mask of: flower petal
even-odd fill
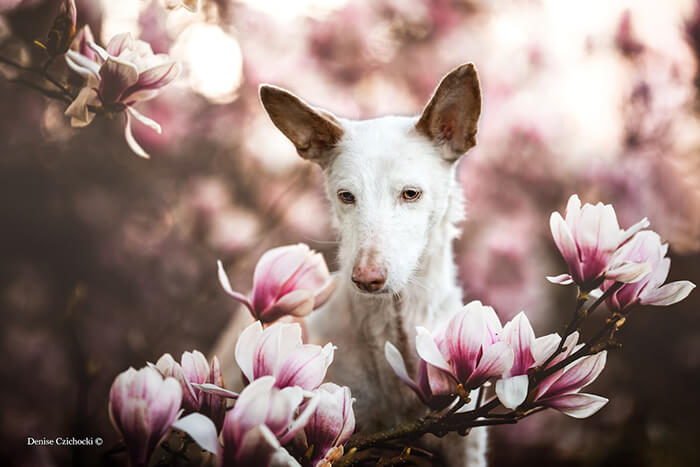
[[[566,262],[575,281],[580,278],[581,274],[579,257],[577,247],[569,227],[562,217],[558,212],[553,212],[550,218],[550,229],[555,243]],[[570,216],[567,211],[567,218]]]
[[[72,50],[66,51],[65,57],[66,63],[72,70],[85,79],[87,79],[91,76],[99,80],[100,78],[99,71],[100,67],[97,63],[78,53]]]
[[[569,285],[573,284],[573,280],[570,274],[560,274],[562,275],[554,276],[546,276],[546,279],[550,282],[556,284],[565,285]]]
[[[643,304],[659,306],[666,306],[674,304],[681,301],[686,298],[695,287],[695,284],[689,281],[686,280],[669,283],[647,294],[645,292],[641,298],[641,303]]]
[[[234,355],[237,363],[247,380],[251,382],[255,379],[253,370],[255,357],[256,345],[263,332],[262,324],[258,321],[255,322],[246,327],[240,335],[236,343]]]
[[[493,344],[484,349],[483,354],[476,368],[464,384],[467,389],[473,389],[480,386],[492,377],[500,377],[507,373],[513,365],[514,359],[514,352],[506,342],[501,341]]]
[[[542,403],[572,417],[581,419],[586,418],[594,414],[607,404],[608,399],[600,396],[582,393],[569,394],[553,397],[553,398],[541,401]]]
[[[71,127],[83,127],[89,125],[96,115],[89,111],[88,105],[93,105],[98,103],[98,96],[96,90],[90,87],[83,87],[78,95],[65,111],[65,115],[71,117]]]
[[[219,457],[221,448],[218,438],[218,434],[215,426],[211,419],[199,413],[193,413],[175,421],[172,425],[173,428],[184,432],[203,449]]]
[[[386,340],[385,345],[385,358],[398,378],[416,392],[418,389],[416,384],[408,375],[404,360],[400,352],[393,344]]]
[[[624,261],[607,271],[605,278],[609,280],[626,283],[633,283],[641,280],[652,272],[651,266],[646,262],[638,263],[640,262]]]
[[[427,329],[420,327],[416,327],[416,349],[419,356],[428,363],[451,374],[452,370],[437,346],[432,336]]]
[[[132,107],[127,107],[127,112],[131,113],[131,115],[143,124],[154,130],[156,133],[161,134],[162,130],[159,124],[153,120],[145,116]]]
[[[124,112],[126,117],[125,128],[125,138],[128,145],[133,152],[139,156],[147,159],[150,158],[149,154],[141,147],[135,139],[132,132],[131,125],[131,121],[130,112]]]
[[[138,78],[138,71],[135,65],[129,62],[109,56],[100,69],[100,74],[101,78],[100,85],[100,96],[104,104],[119,102],[124,91],[137,82]]]
[[[261,312],[260,318],[263,322],[270,323],[275,321],[283,316],[288,315],[300,317],[306,316],[312,312],[314,308],[314,295],[312,291],[303,289],[299,290],[295,290],[285,295]]]
[[[502,404],[507,408],[514,409],[524,402],[528,393],[529,380],[527,375],[520,375],[508,378],[500,379],[496,382],[495,390],[498,397]]]
[[[237,399],[239,395],[238,393],[234,392],[212,383],[204,383],[200,384],[196,383],[191,383],[191,385],[201,391],[206,393],[215,395],[226,398]]]

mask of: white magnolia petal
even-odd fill
[[[99,65],[95,62],[80,54],[72,50],[66,51],[65,59],[68,66],[79,75],[85,79],[89,79],[91,76],[99,80]]]
[[[562,275],[554,276],[546,276],[546,279],[550,282],[556,284],[565,285],[569,285],[573,284],[573,280],[570,274],[560,274]]]
[[[685,299],[695,287],[695,284],[689,281],[686,280],[669,283],[659,288],[654,290],[648,294],[645,293],[641,298],[640,303],[649,305],[664,306],[672,305]]]
[[[411,388],[415,388],[416,386],[415,382],[410,377],[407,372],[404,359],[398,349],[391,343],[388,340],[385,344],[385,358],[397,376],[406,384]]]
[[[629,261],[624,261],[607,272],[605,279],[626,283],[631,283],[638,282],[649,274],[652,270],[651,266],[646,262],[640,263]]]
[[[204,383],[200,384],[196,383],[189,383],[194,387],[206,393],[216,395],[222,397],[234,399],[238,398],[239,394],[235,392],[229,390],[212,383]]]
[[[78,95],[65,111],[65,115],[71,117],[71,127],[83,127],[89,125],[96,115],[89,111],[88,106],[97,103],[98,98],[97,93],[92,87],[83,87]]]
[[[520,375],[512,377],[501,379],[496,382],[495,390],[498,397],[502,404],[507,408],[514,409],[524,402],[527,396],[529,380],[527,375]]]
[[[432,336],[428,330],[422,327],[416,327],[416,349],[419,356],[428,363],[451,374],[452,370],[437,346]]]
[[[133,152],[139,156],[147,159],[150,158],[149,154],[141,147],[135,139],[132,132],[131,125],[131,121],[130,112],[125,112],[126,119],[125,126],[125,138],[128,145]]]
[[[543,404],[560,411],[565,414],[578,419],[586,418],[594,414],[607,404],[608,399],[600,396],[583,393],[577,393],[558,396],[543,402]]]
[[[192,413],[174,422],[171,426],[176,429],[184,432],[203,449],[216,455],[219,456],[221,447],[219,441],[216,427],[212,420],[205,416],[199,413]]]
[[[128,107],[127,110],[135,118],[140,122],[145,125],[154,130],[156,133],[161,134],[162,132],[161,126],[158,123],[142,114],[138,111],[132,107]]]
[[[257,320],[244,329],[240,335],[236,343],[234,353],[235,359],[239,367],[249,382],[253,382],[254,374],[253,368],[254,364],[254,357],[256,349],[256,345],[263,332],[262,324]]]

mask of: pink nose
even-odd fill
[[[376,266],[354,266],[352,274],[352,281],[362,290],[370,293],[379,291],[384,285],[386,281],[386,269]]]

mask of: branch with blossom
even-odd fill
[[[97,44],[89,26],[85,25],[76,34],[77,14],[75,0],[63,0],[46,39],[33,42],[48,53],[48,59],[39,66],[33,65],[27,66],[8,57],[0,56],[0,63],[19,71],[22,76],[11,81],[37,90],[47,97],[69,104],[64,114],[70,118],[72,127],[84,127],[90,124],[96,115],[111,117],[122,113],[125,119],[124,132],[127,143],[132,151],[141,157],[148,158],[148,154],[135,139],[132,132],[131,123],[133,118],[160,134],[162,129],[158,123],[142,114],[134,108],[134,104],[155,98],[163,88],[175,80],[180,72],[180,65],[164,54],[154,54],[149,43],[133,38],[129,32],[115,35],[104,48]],[[63,57],[69,69],[84,80],[77,88],[70,80],[63,82],[52,75],[50,69],[59,57]],[[198,2],[168,1],[168,9],[183,6],[192,12],[197,10]]]
[[[537,337],[524,311],[503,325],[494,309],[474,300],[459,310],[445,310],[445,319],[431,330],[417,327],[415,345],[419,360],[412,378],[400,352],[390,341],[385,344],[385,357],[400,381],[408,386],[427,409],[427,415],[380,432],[354,434],[355,422],[350,389],[324,380],[336,347],[304,344],[300,323],[278,322],[283,316],[302,318],[327,300],[335,287],[323,258],[302,244],[267,251],[256,266],[251,299],[234,291],[220,262],[218,275],[223,289],[258,319],[241,333],[235,348],[235,359],[247,384],[239,395],[225,388],[216,356],[209,363],[201,352],[185,352],[179,364],[168,354],[139,371],[130,368],[115,379],[110,395],[109,417],[121,435],[132,466],[145,465],[160,445],[161,456],[176,456],[195,465],[201,461],[187,456],[186,444],[193,441],[212,457],[216,465],[313,466],[399,465],[430,454],[415,445],[419,438],[429,433],[441,437],[453,431],[466,436],[473,427],[510,424],[550,408],[575,418],[589,418],[609,402],[606,397],[580,392],[603,372],[609,351],[620,347],[616,334],[632,316],[635,304],[668,306],[686,298],[696,285],[686,280],[664,284],[670,267],[666,246],[654,231],[644,230],[649,224],[646,218],[627,230],[620,229],[614,209],[608,205],[582,205],[576,194],[570,198],[565,216],[551,214],[552,237],[567,263],[569,273],[549,280],[578,288],[573,314],[562,335],[555,333]],[[581,340],[583,322],[604,305],[609,313],[604,325],[585,341]],[[166,441],[169,429],[187,434],[180,450],[173,450]]]

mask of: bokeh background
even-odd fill
[[[539,334],[560,330],[571,312],[572,291],[546,283],[544,275],[565,272],[548,231],[548,215],[563,208],[570,193],[579,193],[583,200],[613,202],[624,227],[644,216],[671,246],[671,279],[700,280],[700,144],[698,55],[700,51],[700,4],[693,1],[419,0],[203,0],[200,12],[167,11],[159,0],[77,0],[79,24],[89,24],[103,45],[115,34],[127,31],[183,62],[184,74],[160,96],[138,108],[164,126],[161,137],[136,124],[136,135],[153,157],[144,161],[130,152],[123,138],[121,119],[98,118],[84,130],[71,129],[62,105],[11,81],[17,74],[0,64],[0,348],[0,457],[4,466],[99,465],[104,448],[27,448],[26,437],[101,436],[109,447],[118,440],[107,418],[107,390],[117,372],[155,360],[163,353],[199,349],[208,353],[237,306],[221,292],[215,276],[215,259],[223,259],[236,289],[250,288],[252,268],[264,249],[304,241],[334,262],[334,234],[330,227],[319,169],[302,161],[264,115],[256,95],[259,82],[285,86],[310,101],[348,118],[419,113],[440,76],[464,61],[474,61],[480,73],[484,103],[478,145],[460,162],[459,175],[468,199],[468,217],[456,250],[465,295],[493,305],[504,321],[525,309]],[[700,292],[670,309],[638,309],[623,332],[624,347],[610,356],[608,368],[589,390],[612,399],[606,408],[590,419],[578,422],[558,413],[541,413],[515,426],[492,429],[490,458],[492,466],[700,466],[700,398]],[[45,58],[30,42],[45,37],[57,7],[56,0],[0,1],[0,54],[33,64]],[[51,68],[55,76],[68,75],[61,62]]]

